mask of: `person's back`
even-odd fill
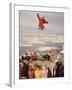
[[[61,61],[58,61],[56,64],[57,67],[56,72],[56,77],[61,77],[62,69],[62,65]]]
[[[28,78],[28,65],[25,63],[23,63],[23,74],[25,78]]]
[[[40,69],[37,67],[35,71],[35,78],[41,78],[41,74],[42,74]]]
[[[52,77],[52,74],[49,68],[48,67],[48,72],[47,76],[48,78]]]
[[[28,73],[28,77],[29,79],[34,78],[34,71],[32,65],[29,65]]]
[[[42,73],[41,77],[43,78],[47,78],[48,70],[45,66],[42,66],[42,70],[41,71]]]

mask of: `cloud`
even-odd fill
[[[50,47],[44,46],[37,48],[37,50],[42,51],[54,49],[60,49],[58,47],[50,46],[52,47],[48,46]]]
[[[40,45],[47,45],[47,43],[50,43],[48,42],[53,43],[63,43],[64,41],[64,36],[62,35],[49,35],[45,33],[41,34],[37,33],[20,33],[20,45],[23,46],[23,45],[29,47],[27,46]]]
[[[20,46],[27,47],[32,47],[32,44],[20,44]]]

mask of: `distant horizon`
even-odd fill
[[[37,34],[43,34],[54,35],[63,35],[64,36],[63,32],[62,34],[56,33],[50,33],[41,31],[41,33],[40,32],[28,31],[21,31],[18,33],[27,33],[31,34],[29,33]]]

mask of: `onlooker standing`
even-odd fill
[[[45,66],[42,66],[42,73],[41,77],[43,78],[47,78],[48,70]]]
[[[40,66],[36,66],[35,73],[34,71],[35,75],[35,78],[41,78],[42,72],[41,71],[41,67]]]
[[[28,77],[29,79],[34,78],[34,70],[32,64],[29,64],[28,73]]]

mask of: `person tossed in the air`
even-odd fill
[[[38,23],[38,29],[43,30],[45,28],[44,24],[48,24],[48,21],[46,21],[44,16],[40,17],[42,16],[38,16],[40,15],[37,13]]]

